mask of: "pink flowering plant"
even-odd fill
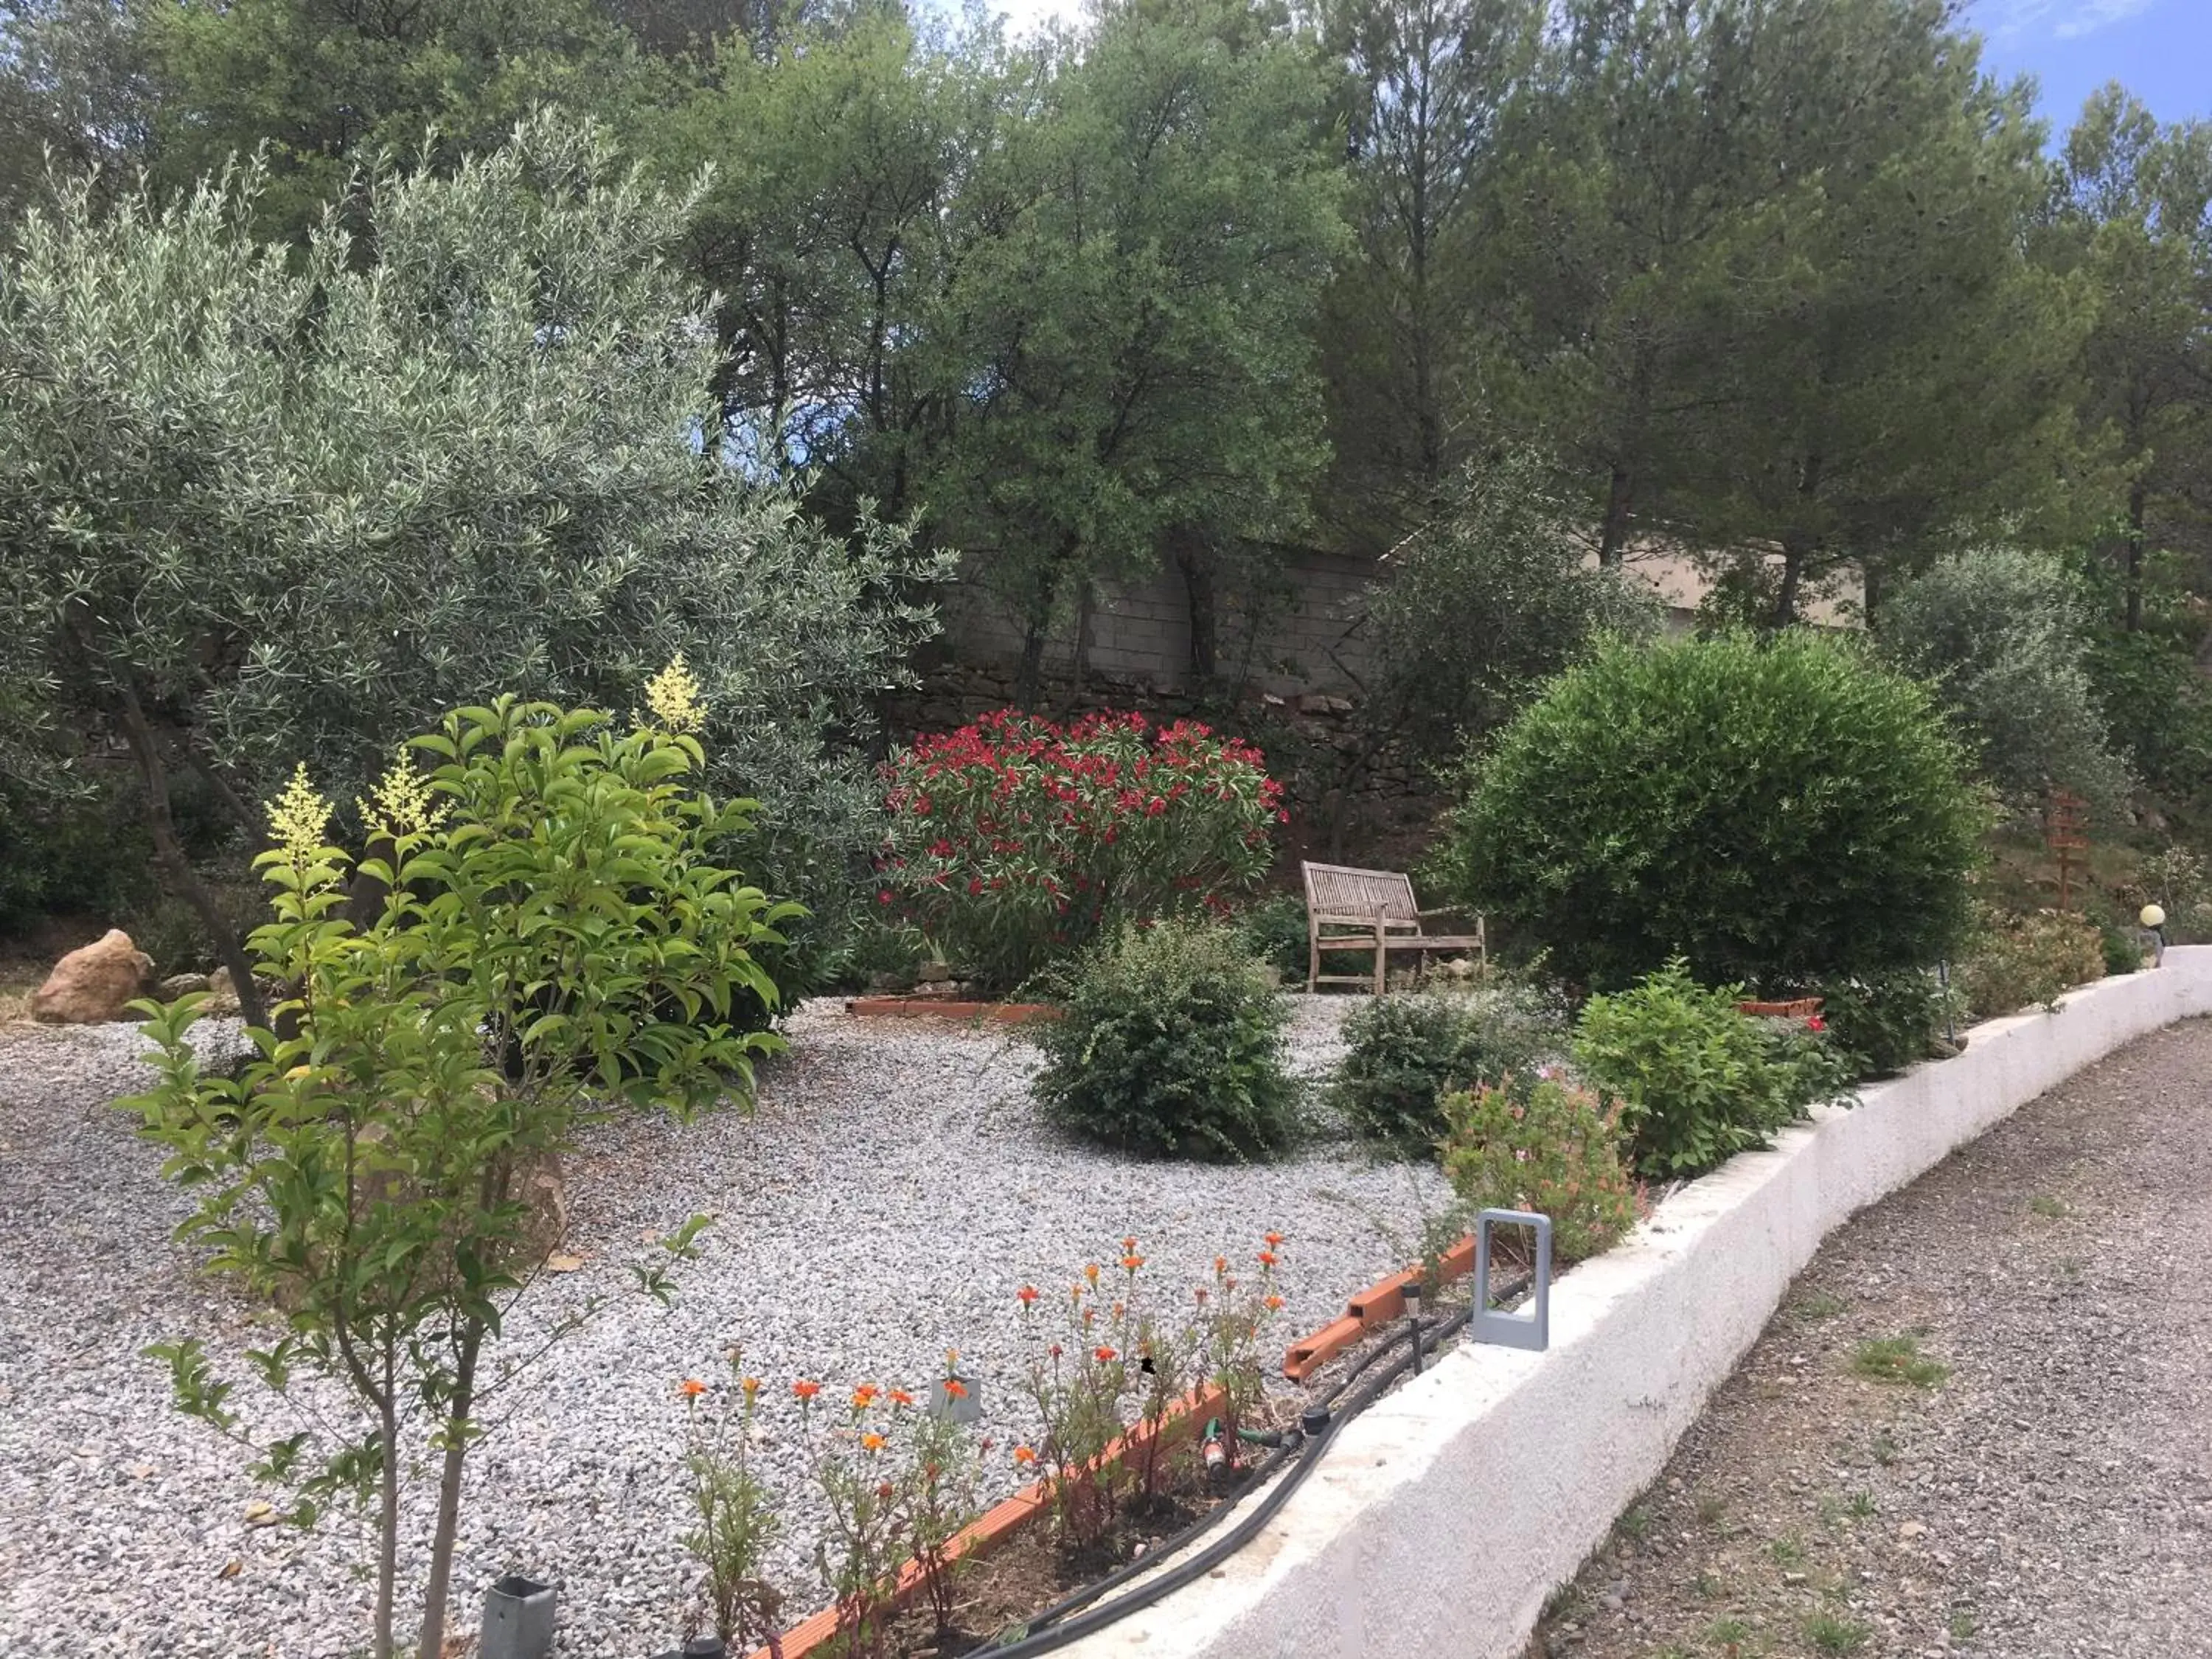
[[[1550,1073],[1540,1073],[1528,1085],[1512,1079],[1444,1097],[1443,1168],[1459,1196],[1471,1207],[1533,1211],[1552,1218],[1554,1256],[1563,1264],[1599,1254],[1620,1240],[1638,1218],[1643,1193],[1626,1164],[1621,1108]]]
[[[994,993],[1007,991],[1116,925],[1206,908],[1224,911],[1228,896],[1253,886],[1270,864],[1269,829],[1288,817],[1258,749],[1188,720],[1157,727],[1137,713],[1089,714],[1066,726],[1008,709],[946,734],[924,737],[890,761],[885,774],[892,827],[880,866],[879,903],[890,916],[918,927],[947,957]]]

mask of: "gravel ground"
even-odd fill
[[[761,1452],[787,1523],[782,1577],[798,1612],[818,1603],[810,1544],[819,1515],[804,1486],[789,1379],[818,1377],[830,1397],[862,1381],[922,1387],[950,1345],[982,1376],[994,1496],[1022,1484],[1006,1454],[1028,1427],[1012,1397],[1024,1356],[1013,1291],[1027,1281],[1055,1287],[1135,1233],[1162,1289],[1201,1283],[1217,1253],[1247,1260],[1271,1226],[1285,1232],[1282,1340],[1334,1317],[1346,1296],[1414,1250],[1423,1208],[1445,1203],[1439,1179],[1326,1144],[1274,1166],[1219,1168],[1134,1163],[1065,1142],[1040,1123],[1025,1086],[1033,1052],[1019,1042],[925,1020],[855,1022],[817,1004],[793,1018],[793,1054],[764,1069],[757,1115],[720,1114],[684,1128],[641,1117],[597,1130],[568,1172],[574,1272],[542,1278],[508,1322],[507,1352],[594,1293],[606,1308],[486,1410],[500,1426],[471,1460],[455,1620],[472,1628],[483,1585],[511,1569],[561,1582],[564,1654],[638,1659],[675,1644],[695,1578],[679,1545],[680,1377],[716,1376],[732,1342],[769,1384]],[[202,1277],[168,1235],[185,1208],[110,1099],[143,1084],[134,1027],[0,1032],[0,1652],[17,1659],[93,1651],[192,1656],[349,1655],[366,1647],[370,1589],[350,1564],[370,1559],[362,1529],[342,1516],[309,1536],[246,1524],[258,1492],[212,1431],[170,1411],[166,1370],[139,1354],[148,1342],[198,1333],[222,1363],[252,1339],[252,1309]],[[658,1234],[700,1210],[717,1215],[670,1311],[635,1292],[628,1269]],[[1341,1051],[1334,1029],[1349,1001],[1294,998],[1293,1064],[1319,1076]],[[241,1376],[234,1403],[262,1430],[305,1422]],[[419,1573],[427,1540],[413,1539],[404,1565]]]
[[[2212,1023],[2196,1021],[2147,1038],[2051,1092],[1833,1236],[1655,1486],[1557,1603],[1530,1652],[1607,1659],[1764,1655],[1989,1656],[1990,1659],[2156,1659],[2212,1653],[2212,1294],[2200,1266],[2212,1246]]]

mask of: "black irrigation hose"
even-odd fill
[[[1343,1410],[1332,1413],[1328,1403],[1308,1409],[1308,1418],[1321,1419],[1261,1464],[1254,1474],[1261,1479],[1294,1451],[1299,1454],[1285,1478],[1262,1491],[1259,1499],[1228,1533],[1199,1553],[1160,1573],[1153,1581],[1103,1607],[1077,1612],[1107,1592],[1154,1569],[1161,1555],[1171,1553],[1227,1516],[1236,1505],[1224,1503],[1164,1545],[1030,1618],[1024,1635],[1007,1644],[988,1644],[973,1651],[1001,1659],[1025,1659],[1056,1650],[1146,1607],[1199,1579],[1249,1544],[1280,1510],[1317,1464],[1340,1425],[1378,1399],[1411,1358],[1410,1350],[1383,1370]],[[1333,1403],[1380,1355],[1393,1352],[1405,1336],[1396,1336],[1368,1354],[1336,1385],[1327,1400]],[[1447,1339],[1467,1323],[1472,1310],[1461,1310],[1425,1333],[1431,1342]]]

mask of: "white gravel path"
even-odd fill
[[[958,1346],[983,1377],[994,1495],[1022,1483],[1005,1453],[1028,1428],[1012,1396],[1024,1359],[1014,1291],[1027,1281],[1053,1288],[1137,1234],[1152,1284],[1197,1285],[1217,1253],[1248,1260],[1270,1226],[1285,1231],[1283,1340],[1334,1317],[1346,1296],[1413,1252],[1423,1210],[1448,1201],[1435,1172],[1370,1163],[1354,1148],[1321,1145],[1285,1163],[1241,1169],[1133,1162],[1066,1142],[1040,1123],[1025,1085],[1034,1054],[1023,1042],[929,1021],[856,1021],[816,1004],[793,1018],[793,1054],[764,1070],[757,1115],[720,1114],[687,1127],[639,1118],[599,1129],[568,1172],[577,1271],[534,1285],[509,1325],[508,1352],[587,1295],[605,1293],[609,1308],[508,1392],[506,1421],[474,1456],[457,1578],[456,1623],[472,1628],[483,1585],[510,1569],[562,1583],[562,1654],[640,1659],[675,1645],[695,1578],[679,1545],[680,1377],[719,1376],[730,1343],[771,1383],[763,1453],[787,1523],[782,1578],[799,1612],[820,1601],[810,1560],[814,1509],[801,1485],[788,1381],[805,1375],[838,1395],[860,1381],[923,1387],[946,1346]],[[245,1524],[256,1490],[213,1432],[169,1409],[166,1370],[139,1355],[148,1342],[197,1333],[225,1360],[250,1337],[244,1304],[199,1276],[168,1233],[185,1209],[111,1098],[143,1084],[133,1027],[0,1032],[0,1653],[18,1659],[94,1651],[212,1658],[347,1656],[367,1646],[366,1534],[343,1516],[307,1536]],[[628,1273],[645,1238],[701,1210],[718,1215],[669,1312],[638,1295]],[[1291,1046],[1299,1070],[1325,1073],[1347,1001],[1297,999]],[[292,1420],[242,1377],[234,1403],[265,1424]]]

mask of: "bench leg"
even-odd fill
[[[1380,996],[1387,994],[1387,955],[1386,930],[1379,920],[1376,927],[1375,944],[1374,994]]]
[[[1309,936],[1310,943],[1310,959],[1308,994],[1312,994],[1317,992],[1321,958],[1321,952],[1317,926],[1310,924]]]

